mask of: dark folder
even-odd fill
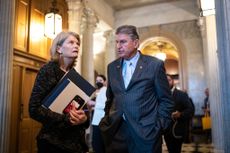
[[[43,101],[43,106],[50,109],[55,112],[60,113],[62,114],[65,108],[77,97],[82,99],[81,102],[80,104],[79,102],[79,108],[76,109],[81,109],[83,104],[84,106],[86,102],[90,97],[96,89],[87,81],[73,68],[71,70],[67,72],[64,76],[54,88],[51,92]],[[81,104],[83,99],[85,103]]]

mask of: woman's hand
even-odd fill
[[[88,100],[87,103],[87,107],[91,110],[93,110],[95,106],[96,102],[92,100]]]
[[[83,123],[87,121],[87,117],[84,111],[82,110],[78,110],[74,107],[70,110],[69,115],[70,115],[69,118],[71,124],[74,125],[78,125]]]

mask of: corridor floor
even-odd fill
[[[214,153],[212,144],[199,144],[192,143],[188,144],[183,144],[182,148],[182,152],[180,153]],[[163,144],[163,152],[161,153],[168,153],[167,148],[165,144]]]

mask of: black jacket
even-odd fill
[[[172,94],[174,96],[172,96],[175,103],[174,111],[178,111],[181,112],[181,116],[178,120],[177,118],[177,122],[176,124],[174,120],[174,122],[173,129],[172,129],[175,135],[181,137],[185,138],[186,135],[189,129],[189,122],[191,118],[192,117],[194,112],[194,108],[187,94],[187,93],[184,92],[175,88],[175,89]]]
[[[52,111],[43,107],[42,106],[42,102],[44,98],[48,95],[65,73],[60,69],[58,63],[51,61],[42,67],[38,73],[35,82],[30,99],[29,108],[30,117],[41,123],[42,123],[42,127],[37,137],[37,140],[44,140],[67,151],[78,153],[85,153],[88,149],[88,148],[85,142],[85,130],[89,125],[89,121],[81,125],[72,126],[69,122],[68,114],[59,114]]]

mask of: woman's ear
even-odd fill
[[[62,54],[61,47],[59,46],[57,46],[56,51],[57,52],[60,54]]]

